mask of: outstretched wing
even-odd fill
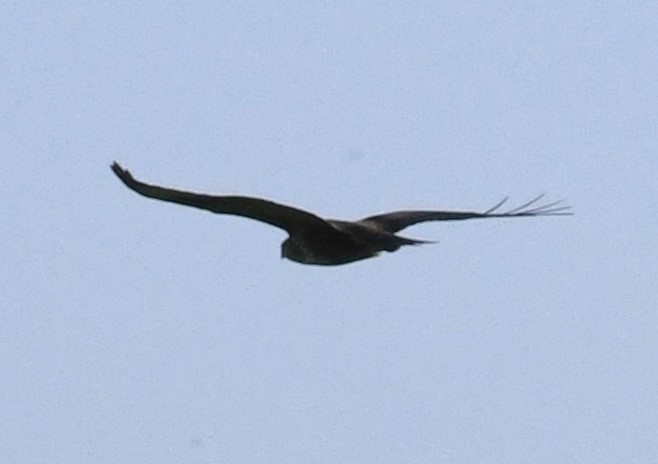
[[[493,207],[484,212],[452,211],[400,211],[368,217],[358,222],[373,226],[390,233],[394,233],[415,224],[430,221],[442,221],[463,220],[477,218],[495,218],[545,216],[552,216],[573,215],[570,211],[571,206],[562,205],[563,200],[541,205],[536,204],[545,196],[543,194],[520,206],[505,212],[497,212],[509,198],[505,198]]]
[[[336,231],[335,229],[323,219],[308,212],[262,199],[240,196],[215,196],[182,191],[146,184],[135,179],[130,172],[115,162],[111,166],[112,170],[127,187],[143,196],[207,210],[215,213],[241,216],[264,222],[273,226],[286,230],[290,234],[311,228]]]

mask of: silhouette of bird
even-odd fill
[[[496,212],[506,203],[507,197],[485,212],[453,211],[425,211],[421,210],[399,211],[372,216],[353,222],[321,218],[307,211],[258,198],[243,196],[217,196],[177,190],[144,183],[135,179],[130,172],[114,162],[110,168],[128,188],[146,197],[203,209],[216,213],[242,216],[266,223],[286,231],[290,236],[281,244],[281,257],[304,264],[325,265],[340,265],[377,256],[382,251],[393,252],[405,245],[417,245],[434,242],[407,238],[395,234],[401,230],[412,225],[429,221],[446,221],[482,218],[498,218],[571,215],[570,206],[563,205],[563,200],[545,204],[539,204],[544,194],[520,206],[505,212]]]

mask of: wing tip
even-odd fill
[[[563,204],[566,200],[562,199],[544,204],[536,204],[547,195],[543,192],[542,194],[527,202],[519,206],[502,213],[498,213],[497,215],[509,217],[520,217],[543,216],[570,216],[575,214],[572,210],[573,206]],[[498,203],[500,204],[484,213],[489,214],[497,209],[502,203]]]
[[[111,169],[118,178],[123,182],[128,185],[132,182],[134,182],[134,178],[128,169],[123,168],[117,161],[113,161],[113,162],[110,166]]]

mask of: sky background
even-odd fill
[[[0,147],[2,155],[0,254],[0,461],[8,463],[655,463],[658,455],[658,27],[658,3],[643,1],[445,2],[156,2],[4,1],[0,3]],[[330,217],[351,219],[402,208],[484,210],[509,194],[512,207],[546,191],[548,200],[568,199],[576,216],[422,224],[404,234],[439,242],[336,268],[300,265],[280,258],[282,231],[259,223],[145,199],[124,188],[108,168],[115,159],[144,181],[199,191],[264,196]]]

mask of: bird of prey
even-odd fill
[[[496,218],[571,215],[570,206],[563,205],[561,201],[544,204],[539,203],[544,195],[506,212],[497,212],[506,201],[507,197],[485,212],[453,211],[427,211],[422,210],[398,211],[372,216],[352,222],[322,218],[306,211],[267,200],[245,196],[208,195],[172,189],[144,183],[135,179],[130,172],[114,162],[110,168],[128,188],[146,197],[203,209],[216,213],[241,216],[264,222],[286,231],[290,236],[281,244],[281,257],[304,264],[325,265],[341,265],[373,257],[384,251],[393,252],[405,245],[418,245],[432,242],[408,238],[396,235],[400,230],[415,224],[430,221],[445,221],[481,218]]]

